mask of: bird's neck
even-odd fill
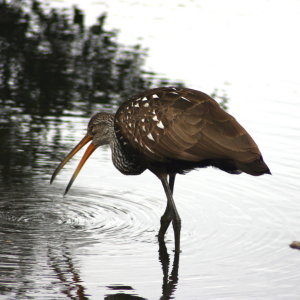
[[[115,167],[122,173],[126,175],[136,175],[140,174],[145,171],[145,169],[139,160],[137,155],[133,152],[129,152],[123,147],[121,142],[116,135],[114,128],[113,126],[112,128],[110,144],[110,145],[112,153],[112,160]]]

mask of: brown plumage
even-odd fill
[[[185,173],[195,168],[212,166],[233,174],[244,172],[255,176],[270,173],[255,142],[242,126],[229,114],[222,109],[217,102],[207,95],[199,91],[185,88],[164,87],[149,90],[134,96],[120,106],[115,115],[101,112],[92,117],[88,126],[88,133],[83,139],[70,153],[57,168],[52,177],[51,182],[69,159],[84,145],[91,140],[92,141],[73,176],[65,192],[67,192],[86,160],[97,147],[106,144],[110,144],[112,151],[112,160],[117,169],[127,175],[137,175],[148,169],[154,173],[161,180],[168,199],[166,211],[161,219],[161,227],[159,233],[159,238],[161,242],[169,225],[172,220],[175,236],[175,250],[180,251],[180,234],[181,222],[172,196],[176,173]]]

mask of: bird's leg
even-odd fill
[[[180,236],[181,224],[181,220],[176,208],[175,203],[173,199],[172,192],[168,182],[166,176],[161,176],[160,178],[164,188],[167,198],[168,203],[167,206],[167,211],[168,211],[167,215],[170,215],[172,222],[174,231],[175,243],[175,251],[178,252],[180,251]],[[159,239],[163,239],[162,238],[159,231]],[[172,181],[170,177],[171,183],[176,179],[174,177]],[[174,184],[173,182],[173,186],[174,188]],[[164,231],[163,236],[165,233]]]
[[[172,193],[173,196],[174,185],[175,181],[175,178],[176,174],[170,174],[169,179],[169,183],[170,189]]]
[[[160,223],[161,221],[161,225],[158,236],[159,237],[159,241],[162,242],[164,240],[164,236],[172,220],[172,216],[171,214],[169,201],[167,201],[167,205],[164,213],[161,218]],[[173,196],[173,194],[175,179],[176,174],[171,174],[169,178],[169,186],[172,194]]]
[[[160,220],[161,225],[159,231],[158,235],[159,241],[159,242],[163,242],[164,241],[164,237],[167,230],[172,220],[172,215],[171,215],[169,202],[167,202],[167,206],[165,211]]]

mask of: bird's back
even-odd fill
[[[217,102],[207,95],[199,91],[185,88],[164,87],[146,91],[131,98],[120,106],[115,117],[115,131],[120,143],[126,150],[138,153],[142,162],[151,167],[166,167],[171,172],[181,173],[190,169],[212,165],[230,173],[236,173],[242,171],[252,175],[259,175],[270,172],[263,160],[261,154],[255,142],[242,126],[229,114],[222,109]]]

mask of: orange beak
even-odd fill
[[[59,172],[72,157],[85,145],[93,138],[87,135],[71,150],[71,151],[63,160],[58,166],[54,172],[51,178],[50,182],[51,184]],[[80,171],[84,164],[96,148],[94,144],[91,143],[86,150],[70,180],[65,191],[64,195],[68,192],[73,183]]]

